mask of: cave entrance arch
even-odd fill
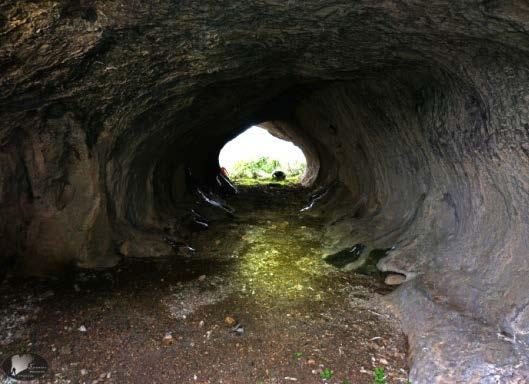
[[[235,183],[244,184],[258,184],[263,182],[280,181],[287,183],[300,183],[305,174],[307,165],[306,156],[300,148],[289,140],[277,137],[261,126],[253,125],[225,144],[219,154],[219,165]]]

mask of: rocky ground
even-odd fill
[[[317,219],[300,216],[299,209],[303,206],[305,193],[300,187],[246,187],[229,201],[238,210],[235,219],[214,223],[210,230],[196,234],[192,243],[197,249],[193,255],[155,260],[130,260],[110,270],[100,271],[77,270],[66,273],[65,277],[35,281],[21,281],[10,278],[0,286],[0,360],[15,352],[30,351],[43,356],[50,364],[50,372],[39,382],[46,383],[304,383],[372,383],[374,367],[384,367],[389,383],[405,383],[407,377],[406,338],[378,298],[389,291],[382,278],[342,272],[323,262],[320,252],[321,224]]]

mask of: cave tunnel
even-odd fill
[[[529,7],[524,0],[420,1],[263,1],[241,2],[52,0],[39,2],[13,1],[0,3],[0,298],[0,358],[4,372],[14,354],[31,352],[47,360],[46,382],[110,382],[119,383],[170,382],[239,383],[318,382],[371,383],[375,369],[391,383],[529,383],[529,202]],[[300,185],[237,186],[219,171],[219,154],[224,145],[254,124],[299,147],[307,159],[307,168]],[[338,266],[324,262],[339,255],[355,260]],[[370,273],[358,273],[370,261]]]

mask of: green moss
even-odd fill
[[[244,258],[241,258],[236,275],[243,278],[246,292],[250,293],[258,301],[272,297],[276,300],[285,300],[300,299],[314,296],[313,286],[316,279],[329,273],[332,268],[323,263],[318,254],[320,233],[316,229],[302,226],[285,220],[279,213],[277,220],[267,220],[264,225],[248,227],[241,239],[245,243],[244,250]]]

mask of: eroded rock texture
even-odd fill
[[[119,256],[153,256],[171,253],[182,237],[186,220],[197,225],[198,206],[207,198],[226,189],[218,177],[217,154],[224,143],[250,124],[269,121],[269,129],[300,144],[310,161],[307,182],[326,191],[310,211],[328,216],[328,253],[362,242],[368,249],[393,248],[379,268],[405,274],[409,281],[389,299],[400,312],[410,339],[413,382],[526,382],[528,373],[529,315],[529,238],[529,5],[522,0],[415,1],[411,0],[359,1],[133,1],[70,0],[66,1],[3,1],[0,6],[0,238],[2,268],[15,264],[19,271],[41,272],[68,263],[94,267],[114,265]],[[206,204],[201,211],[205,216],[230,215],[229,209]]]

